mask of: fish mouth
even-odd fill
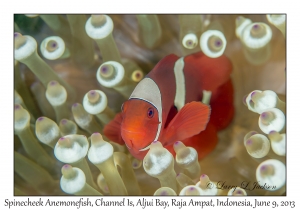
[[[142,139],[140,140],[144,139],[145,134],[144,132],[134,131],[122,128],[121,131],[121,135],[124,141],[126,146],[128,146],[126,147],[130,149],[134,149],[138,151],[139,151],[139,148],[135,147],[138,145],[136,145],[132,142],[136,139]]]

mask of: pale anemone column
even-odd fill
[[[28,196],[24,191],[23,193],[23,189],[19,189],[18,186],[17,187],[15,183],[14,185],[14,196]]]
[[[252,23],[246,26],[241,37],[241,40],[245,49],[243,51],[246,58],[251,64],[256,65],[260,65],[264,63],[270,58],[271,54],[270,42],[272,37],[272,30],[267,24],[260,22],[256,23]]]
[[[179,173],[178,175],[177,173],[176,179],[181,188],[183,188],[189,185],[193,185],[195,184],[192,179],[183,173]]]
[[[69,49],[65,46],[65,43],[63,39],[58,36],[51,36],[46,38],[45,38],[40,45],[40,50],[44,58],[45,58],[49,60],[56,60],[60,59],[69,58],[70,57],[70,53]]]
[[[41,117],[36,120],[35,129],[35,131],[36,135],[40,142],[41,142],[49,146],[54,149],[55,146],[58,140],[61,136],[60,134],[60,130],[57,124],[52,120],[46,117]]]
[[[70,164],[75,167],[82,169],[85,174],[86,179],[88,184],[97,189],[97,185],[94,183],[92,174],[85,158],[87,154],[89,145],[87,138],[85,137],[86,136],[73,134],[74,135],[68,135],[61,138],[60,138],[55,146],[54,150],[54,154],[56,158],[60,161],[64,163]]]
[[[103,59],[103,62],[110,61],[115,61],[119,63],[121,63],[121,59],[120,54],[113,38],[112,33],[114,27],[112,19],[109,16],[105,15],[93,15],[86,21],[85,28],[86,32],[90,38],[94,39],[100,49],[101,54]]]
[[[269,14],[267,15],[266,15],[269,22],[272,24],[281,31],[284,37],[287,35],[285,35],[286,33],[286,15],[275,15]]]
[[[62,167],[62,176],[60,182],[61,189],[65,192],[69,194],[78,195],[84,195],[89,196],[91,195],[96,196],[103,195],[85,182],[87,181],[86,180],[84,172],[79,168],[73,167],[67,164]]]
[[[108,186],[106,182],[102,173],[100,173],[97,178],[97,184],[100,190],[101,189],[104,193],[104,194],[108,195],[110,193],[109,190]]]
[[[30,116],[27,110],[23,109],[24,108],[20,105],[16,104],[14,108],[14,130],[20,139],[24,149],[30,158],[46,169],[51,172],[53,171],[54,161],[46,152],[39,143],[37,139],[33,133],[32,132],[30,126]]]
[[[246,27],[247,26],[253,22],[249,19],[242,16],[238,16],[235,21],[235,27],[236,25],[235,32],[236,36],[240,39],[241,39],[243,32]]]
[[[153,14],[149,15],[136,15],[136,17],[138,21],[139,32],[139,36],[141,43],[145,46],[150,49],[152,49],[158,46],[160,43],[162,35],[162,31],[160,23],[157,15],[151,15]]]
[[[198,41],[201,35],[202,29],[202,22],[201,15],[179,15],[179,25],[180,27],[179,40],[181,43],[182,48],[183,52],[183,55],[187,55],[198,51],[201,49],[198,46]]]
[[[256,131],[249,131],[244,137],[244,142],[243,140],[245,146],[247,140],[252,136],[256,134],[258,134],[258,132]]]
[[[228,191],[227,195],[230,196],[247,196],[247,195],[246,191],[242,188],[238,187],[234,188],[233,188]]]
[[[274,159],[270,159],[263,162],[257,167],[256,172],[256,178],[259,183],[263,183],[266,184],[266,185],[265,189],[269,191],[276,191],[285,186],[286,182],[286,168],[284,164],[280,161]]]
[[[71,34],[69,25],[66,19],[61,15],[51,14],[52,15],[44,14],[43,15],[39,15],[45,22],[57,35],[62,37],[65,41],[69,43],[71,42],[70,38]]]
[[[75,122],[74,122],[71,120],[66,119],[62,119],[59,123],[59,125],[61,136],[64,136],[72,134],[76,134],[88,136],[89,134],[84,131],[78,129],[78,127]]]
[[[72,100],[74,96],[75,98],[75,93],[73,89],[63,80],[58,76],[46,62],[41,59],[37,52],[37,43],[35,39],[33,37],[29,36],[23,36],[19,33],[15,33],[14,36],[15,48],[14,53],[15,59],[23,63],[27,66],[29,67],[29,68],[42,83],[46,88],[48,84],[51,80],[55,80],[65,87],[67,91],[70,98]]]
[[[174,170],[174,160],[172,154],[166,149],[165,149],[159,141],[154,141],[150,146],[150,148],[146,156],[144,157],[143,162],[143,166],[146,173],[151,176],[156,178],[160,180],[161,187],[168,187],[172,188],[176,193],[177,191],[176,174]]]
[[[221,23],[218,21],[214,21],[207,26],[205,30],[202,34],[199,41],[200,47],[204,54],[209,57],[214,58],[220,57],[224,53],[227,43],[227,41],[225,35],[225,30]]]
[[[125,75],[126,73],[124,67],[120,63],[113,61],[108,61],[104,63],[98,68],[96,75],[97,79],[100,84],[101,85],[108,88],[112,88],[119,92],[121,94],[126,98],[130,98],[129,97],[133,91],[137,83],[131,80]]]
[[[268,135],[269,138],[271,142],[271,147],[274,153],[275,153],[280,156],[285,156],[286,154],[286,134],[281,134],[275,131],[271,131]]]
[[[56,81],[50,81],[48,84],[46,92],[46,97],[49,102],[52,106],[55,112],[56,116],[56,120],[58,123],[61,119],[65,118],[69,118],[71,115],[71,113],[66,103],[68,95],[66,89]]]
[[[131,162],[131,164],[133,169],[137,169],[141,167],[142,165],[142,160],[137,159],[134,157],[129,153],[127,154]],[[124,152],[126,153],[127,148],[128,147],[124,148]],[[118,143],[117,145],[119,145]],[[123,147],[122,148],[123,150]]]
[[[27,182],[29,184],[40,193],[43,195],[56,195],[61,194],[58,188],[58,184],[46,170],[32,161],[20,154],[14,151],[14,170],[17,174],[21,176],[23,180]]]
[[[79,126],[90,134],[94,133],[95,132],[102,132],[103,130],[103,126],[97,122],[96,121],[94,117],[86,111],[80,103],[75,103],[74,105],[73,103],[72,110],[73,116],[75,121]]]
[[[62,136],[64,136],[72,134],[80,134],[78,133],[77,132],[78,128],[76,124],[72,121],[67,119],[61,119],[59,123],[59,127],[61,135]],[[84,134],[79,133],[82,135]]]
[[[103,139],[108,142],[113,146],[114,152],[120,152],[125,153],[128,157],[130,160],[129,154],[130,154],[125,144],[123,145],[121,145],[115,142],[110,140],[105,136],[103,136]]]
[[[19,32],[20,34],[21,30],[16,22],[14,22],[14,32]]]
[[[245,101],[247,106],[249,110],[257,113],[260,114],[266,110],[266,109],[275,108],[280,109],[284,114],[286,111],[286,106],[285,102],[284,102],[278,98],[277,94],[273,91],[269,90],[262,91],[258,90],[253,90],[255,91],[250,92],[246,98]]]
[[[218,194],[218,190],[216,185],[212,181],[211,182],[209,178],[206,174],[202,174],[200,177],[200,181],[195,185],[200,188],[200,194],[203,195],[216,195]]]
[[[177,195],[175,191],[171,188],[167,187],[159,187],[161,188],[157,189],[153,195],[156,196],[175,196]]]
[[[30,18],[34,18],[39,16],[48,26],[51,30],[53,30],[56,34],[60,36],[66,41],[70,44],[70,40],[69,39],[71,35],[69,25],[67,21],[62,15],[50,14],[51,15],[46,14],[42,15],[34,14],[28,14],[24,16],[26,16]]]
[[[260,158],[264,157],[269,153],[270,147],[270,142],[267,137],[261,134],[255,134],[248,138],[244,144],[249,155],[255,158]]]
[[[256,159],[252,158],[249,158],[249,154],[247,150],[246,143],[250,138],[259,133],[256,131],[249,131],[249,132],[245,134],[243,141],[243,142],[238,143],[237,141],[235,145],[234,144],[235,149],[234,156],[239,160],[232,161],[235,163],[239,163],[238,165],[242,164],[248,167],[248,168],[255,167],[257,166],[257,162]],[[247,142],[250,143],[249,148],[256,148],[251,144],[254,142]],[[257,147],[257,149],[262,149],[259,147]],[[257,144],[254,143],[254,145],[257,145]],[[262,145],[263,144],[258,144],[258,145]],[[263,134],[262,136],[264,137]],[[261,135],[260,133],[259,135]],[[264,151],[263,149],[262,151]]]
[[[280,132],[285,130],[285,117],[284,113],[280,110],[276,108],[272,108],[270,109],[264,110],[263,114],[262,112],[261,114],[258,121],[258,124],[260,128],[265,134],[269,134],[271,131],[275,131]]]
[[[85,26],[87,19],[86,15],[82,14],[72,15],[74,14],[68,14],[67,17],[70,26],[72,37],[72,47],[71,47],[73,60],[78,64],[87,68],[88,68],[92,67],[95,63],[95,53],[94,46],[92,41],[86,33],[85,28]]]
[[[114,118],[115,114],[112,109],[111,109],[107,106],[108,100],[107,102],[107,97],[103,91],[97,90],[92,90],[85,94],[85,95],[83,99],[83,106],[86,112],[87,112],[94,115],[105,125],[107,124]]]
[[[121,173],[122,179],[124,183],[128,193],[128,195],[140,195],[141,193],[135,174],[132,167],[131,162],[127,155],[125,153],[121,152],[114,152],[113,157],[114,155],[114,160],[115,164],[119,166],[121,169]]]
[[[28,111],[34,115],[32,116],[38,117],[40,113],[39,114],[38,108],[30,92],[30,91],[22,78],[22,75],[19,66],[19,61],[15,60],[14,71],[14,89],[20,94],[21,98],[26,98],[26,102],[25,103],[28,107],[29,108]]]
[[[189,185],[185,187],[180,191],[179,196],[197,196],[201,195],[201,191],[199,187],[194,185]]]
[[[47,116],[49,118],[53,120],[55,120],[55,113],[53,108],[47,99],[45,94],[46,90],[46,89],[41,83],[37,81],[32,84],[30,88],[39,107],[41,111],[43,116]]]
[[[175,142],[173,146],[176,153],[176,162],[180,167],[185,169],[187,171],[183,172],[191,178],[191,179],[195,179],[199,177],[200,175],[200,165],[198,161],[198,154],[196,150],[194,148],[190,147],[186,147],[182,142],[178,141],[176,142]]]
[[[113,148],[108,142],[104,141],[100,133],[94,133],[91,137],[91,146],[88,153],[88,157],[91,162],[101,171],[108,186],[110,194],[113,195],[128,195],[126,188],[122,179],[115,165],[114,161],[113,152]]]
[[[19,104],[27,110],[29,110],[26,105],[25,105],[23,100],[22,98],[16,90],[14,92],[14,104]],[[29,112],[30,116],[30,120],[32,124],[33,122],[34,124],[35,118],[32,114],[33,113]]]

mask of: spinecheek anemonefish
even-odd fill
[[[204,156],[210,152],[215,146],[217,142],[217,138],[216,131],[226,127],[230,122],[233,116],[233,90],[230,78],[232,67],[231,63],[227,57],[223,55],[217,58],[210,58],[206,56],[201,52],[184,57],[179,57],[173,54],[164,57],[144,79],[140,81],[132,93],[130,97],[122,106],[122,112],[116,115],[115,119],[105,126],[104,133],[109,139],[120,144],[126,144],[131,154],[138,159],[142,159],[146,154],[150,144],[155,141],[159,141],[174,154],[172,147],[173,143],[177,141],[183,141],[186,145],[196,147],[199,154],[199,158]],[[210,106],[202,103],[203,90],[212,91]]]

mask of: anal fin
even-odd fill
[[[198,156],[198,160],[202,159],[212,152],[215,148],[218,142],[218,140],[217,131],[214,125],[210,122],[206,125],[206,129],[198,134],[186,139],[181,141],[188,147],[192,147],[197,150]],[[170,144],[165,147],[175,157],[176,155],[175,150],[174,152],[173,144]]]

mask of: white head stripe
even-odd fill
[[[159,89],[157,85],[152,79],[148,78],[143,78],[145,79],[141,80],[135,88],[130,97],[129,98],[129,99],[133,99],[134,98],[143,100],[148,102],[154,106],[157,110],[160,124],[159,123],[158,128],[156,136],[154,140],[152,141],[157,141],[158,138],[160,134],[162,122],[162,105],[161,94]]]
[[[185,102],[185,97],[186,93],[185,88],[185,79],[183,70],[184,68],[184,56],[176,61],[174,68],[175,79],[176,83],[176,93],[174,101],[174,105],[177,107],[178,111],[184,106]]]

